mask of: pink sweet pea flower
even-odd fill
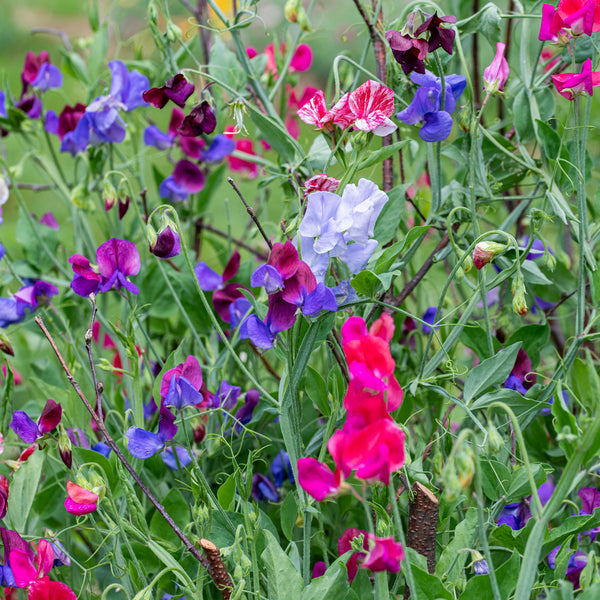
[[[505,83],[509,74],[509,66],[504,54],[506,44],[498,42],[497,45],[497,52],[492,62],[484,71],[484,88],[488,94],[491,94],[503,91]]]
[[[77,600],[77,596],[70,587],[63,583],[55,581],[51,581],[47,575],[33,582],[29,587],[28,600]]]
[[[68,512],[77,516],[86,514],[97,511],[97,504],[99,497],[97,494],[70,481],[67,481],[67,489],[68,497],[65,501],[65,507]]]
[[[363,84],[349,95],[348,102],[348,109],[354,117],[353,125],[357,129],[367,132],[372,132],[378,136],[386,136],[398,128],[389,118],[394,112],[394,92],[382,84],[373,80],[369,80]]]
[[[578,36],[583,34],[590,35],[594,32],[600,31],[600,7],[596,0],[561,0],[556,8],[550,4],[544,4],[542,10],[542,18],[539,36],[539,40],[545,40],[556,42],[567,43],[569,35]]]
[[[324,119],[328,113],[323,90],[317,90],[313,96],[305,103],[301,107],[298,111],[298,117],[307,124],[313,125],[320,129],[324,127],[325,122]]]
[[[13,573],[17,586],[21,588],[27,587],[38,579],[47,575],[53,566],[54,556],[54,552],[50,543],[46,539],[41,539],[39,543],[37,554],[34,561],[32,552],[17,548],[10,550],[9,554],[8,561]]]
[[[233,171],[244,172],[248,178],[255,178],[258,173],[258,168],[257,164],[248,160],[230,155],[227,158],[230,167]],[[229,137],[234,139],[235,143],[235,151],[239,151],[251,155],[256,156],[256,154],[253,141],[249,139],[235,139],[235,127],[227,126],[224,133]]]
[[[368,551],[367,531],[355,528],[350,528],[345,530],[341,537],[338,540],[337,547],[339,556],[352,549],[351,542],[362,534],[366,537],[363,538],[363,548]],[[346,565],[348,581],[351,584],[355,578],[358,571],[358,559],[363,560],[367,554],[355,551],[351,556]]]
[[[303,72],[308,70],[312,64],[313,55],[310,47],[306,44],[299,44],[296,49],[292,57],[290,64],[290,72]]]
[[[310,495],[318,501],[322,501],[329,496],[338,495],[341,483],[339,473],[334,474],[328,466],[311,457],[299,459],[297,463],[298,473],[298,482],[303,489]]]
[[[563,73],[552,76],[552,79],[559,93],[564,97],[570,100],[574,99],[576,95],[586,93],[593,96],[593,88],[600,85],[600,72],[593,72],[591,59],[589,58],[583,63],[581,73]]]
[[[369,542],[370,549],[365,560],[361,563],[361,568],[366,568],[373,572],[386,571],[396,573],[400,571],[400,563],[405,557],[404,551],[402,545],[394,541],[394,537],[382,538],[377,537],[372,534],[367,534],[366,536]]]

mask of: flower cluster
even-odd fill
[[[0,297],[0,328],[5,328],[12,324],[21,322],[25,319],[27,308],[31,311],[35,310],[40,305],[46,304],[51,297],[59,293],[58,288],[52,284],[41,280],[27,284],[21,287],[16,293],[9,297]]]
[[[438,17],[436,12],[432,15],[424,15],[427,17],[420,26],[414,29],[415,12],[411,14],[404,33],[392,30],[388,30],[385,35],[386,39],[391,47],[394,58],[400,65],[406,75],[415,72],[425,74],[425,65],[424,61],[428,53],[432,52],[440,47],[451,55],[453,51],[453,44],[456,31],[441,26],[445,23],[456,23],[456,17],[452,16]]]
[[[366,179],[360,179],[357,185],[351,184],[346,186],[341,197],[330,191],[319,191],[308,194],[306,201],[306,211],[299,228],[299,244],[303,258],[310,267],[319,282],[324,281],[330,258],[336,257],[347,266],[351,273],[356,274],[364,268],[378,245],[377,240],[373,239],[375,223],[383,207],[388,200],[388,196],[374,183]]]
[[[249,339],[259,348],[272,348],[277,333],[291,328],[295,324],[297,308],[301,308],[301,313],[307,316],[317,316],[322,310],[337,311],[337,305],[334,293],[321,282],[317,283],[317,278],[307,263],[299,259],[297,248],[289,241],[284,244],[280,243],[274,244],[267,263],[258,267],[251,276],[251,286],[256,287],[263,286],[269,296],[269,308],[264,321],[260,320],[257,315],[249,315],[240,326],[240,338]]]
[[[308,124],[314,125],[317,129],[333,130],[333,124],[345,130],[351,126],[364,132],[371,132],[379,136],[386,136],[398,128],[389,118],[394,112],[394,96],[393,91],[382,84],[373,80],[369,80],[351,93],[347,93],[328,111],[323,91],[318,90],[312,98],[298,110],[298,115],[301,120]]]
[[[393,319],[385,313],[368,330],[363,319],[359,317],[350,317],[342,327],[342,342],[351,378],[344,401],[347,413],[345,426],[333,434],[327,445],[336,465],[335,473],[326,465],[313,458],[303,458],[298,461],[298,479],[301,486],[318,501],[342,492],[347,484],[343,481],[354,471],[357,478],[372,482],[379,481],[388,486],[391,474],[404,464],[404,433],[389,414],[399,408],[403,397],[403,392],[394,375],[395,363],[388,348],[394,332]]]

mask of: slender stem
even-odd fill
[[[89,327],[85,334],[85,345],[87,350],[92,376],[96,399],[96,405],[99,418],[103,421],[102,398],[102,394],[104,387],[102,383],[98,383],[97,378],[94,360],[93,359],[91,343],[93,338],[93,327],[97,310],[95,293],[91,293],[89,296],[92,306],[92,313]]]
[[[187,549],[204,567],[208,569],[209,565],[208,561],[195,547],[178,526],[163,506],[146,486],[110,435],[106,429],[104,424],[77,383],[51,335],[44,324],[40,316],[36,316],[35,321],[43,332],[55,353],[70,383],[79,397],[86,407],[92,418],[103,435],[107,444],[114,452],[117,457],[146,496],[168,524]]]
[[[273,244],[268,237],[259,221],[253,208],[249,206],[235,183],[232,178],[228,177],[227,180],[228,182],[233,188],[241,200],[245,207],[247,212],[257,227],[263,238],[271,250],[273,248]]]

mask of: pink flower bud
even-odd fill
[[[496,242],[484,241],[478,243],[475,247],[473,254],[473,265],[479,270],[493,259],[497,255],[505,250],[507,246]]]
[[[484,71],[484,88],[488,94],[492,94],[502,92],[509,73],[509,64],[504,56],[505,44],[498,42],[497,45],[497,52],[492,62]]]

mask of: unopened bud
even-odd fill
[[[462,489],[465,490],[470,486],[475,473],[475,461],[472,449],[470,446],[462,445],[456,455],[456,464],[457,476]]]
[[[486,450],[489,456],[496,454],[500,451],[503,446],[503,440],[498,431],[494,425],[490,423],[488,429],[488,433],[486,443]]]
[[[156,6],[154,2],[150,2],[148,6],[147,15],[148,20],[150,24],[152,24],[156,25],[158,22],[158,12]]]
[[[288,0],[285,5],[284,12],[285,17],[289,22],[293,23],[297,23],[298,17],[298,4],[299,4],[298,0]]]
[[[487,241],[482,241],[477,244],[473,252],[473,265],[479,270],[493,259],[497,255],[506,250],[506,245],[495,242]]]
[[[207,429],[205,422],[199,419],[194,419],[192,422],[192,429],[194,438],[194,442],[198,444],[202,443],[205,438]]]
[[[14,351],[12,347],[8,338],[4,334],[0,334],[0,351],[8,355],[13,356],[14,356]]]
[[[543,258],[543,265],[547,268],[552,271],[554,271],[556,267],[557,261],[555,257],[547,248]]]
[[[527,315],[528,309],[525,297],[526,292],[524,283],[522,278],[519,274],[513,281],[512,285],[513,299],[512,306],[515,313],[521,316]]]
[[[60,456],[63,462],[68,469],[70,469],[72,465],[72,449],[71,442],[62,424],[59,424],[58,429],[59,429],[58,442],[58,448]]]
[[[104,479],[101,475],[94,471],[92,471],[89,476],[90,480],[91,490],[98,495],[99,501],[102,500],[106,492],[106,483]]]
[[[169,21],[166,29],[164,33],[165,38],[171,43],[174,43],[182,39],[182,32],[180,28],[171,21]]]
[[[117,200],[117,192],[115,188],[110,179],[106,178],[105,177],[103,185],[103,193],[105,204],[105,212],[111,210],[115,204]]]

